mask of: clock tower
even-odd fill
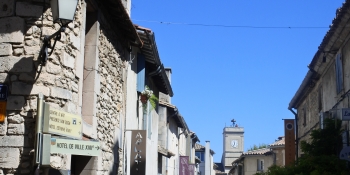
[[[232,124],[230,127],[225,127],[223,130],[223,149],[222,162],[225,168],[225,173],[228,173],[229,171],[232,167],[232,162],[239,158],[243,152],[244,150],[244,128],[237,125],[235,120],[233,119],[231,120]]]

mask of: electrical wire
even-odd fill
[[[214,27],[233,28],[243,28],[262,29],[321,29],[330,28],[328,27],[322,27],[304,26],[252,26],[236,25],[232,25],[214,24],[210,24],[194,23],[190,23],[172,22],[157,21],[151,20],[143,20],[133,19],[132,21],[142,22],[155,23],[163,24],[168,25],[182,25],[193,26],[210,27]]]

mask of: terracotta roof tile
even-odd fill
[[[282,146],[285,145],[285,138],[286,137],[282,136],[278,138],[278,140],[271,144],[270,143],[270,147],[278,146]]]
[[[261,148],[263,149],[259,149],[250,151],[243,153],[243,155],[263,155],[271,151],[270,148]]]

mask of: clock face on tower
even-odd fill
[[[233,148],[237,148],[238,146],[238,140],[231,140],[231,147]]]

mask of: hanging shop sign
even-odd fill
[[[188,164],[189,160],[189,157],[187,156],[180,156],[180,164],[179,171],[179,175],[189,175],[189,162]]]
[[[8,86],[6,85],[0,84],[0,101],[6,101],[7,100],[8,92]]]
[[[147,139],[146,130],[132,130],[131,146],[130,168],[130,174],[137,175],[147,175],[145,174],[146,166],[146,141]]]
[[[44,121],[43,132],[46,133],[54,134],[68,137],[72,138],[81,139],[82,137],[82,120],[81,116],[80,116],[63,111],[52,108],[50,106],[48,103],[44,103]]]
[[[101,151],[100,146],[100,142],[98,141],[91,141],[79,140],[67,139],[55,138],[51,138],[51,141],[50,146],[51,144],[50,152],[53,153],[70,154],[74,155],[93,156],[99,156]]]
[[[189,174],[190,175],[195,175],[195,171],[196,165],[194,164],[188,164]]]

